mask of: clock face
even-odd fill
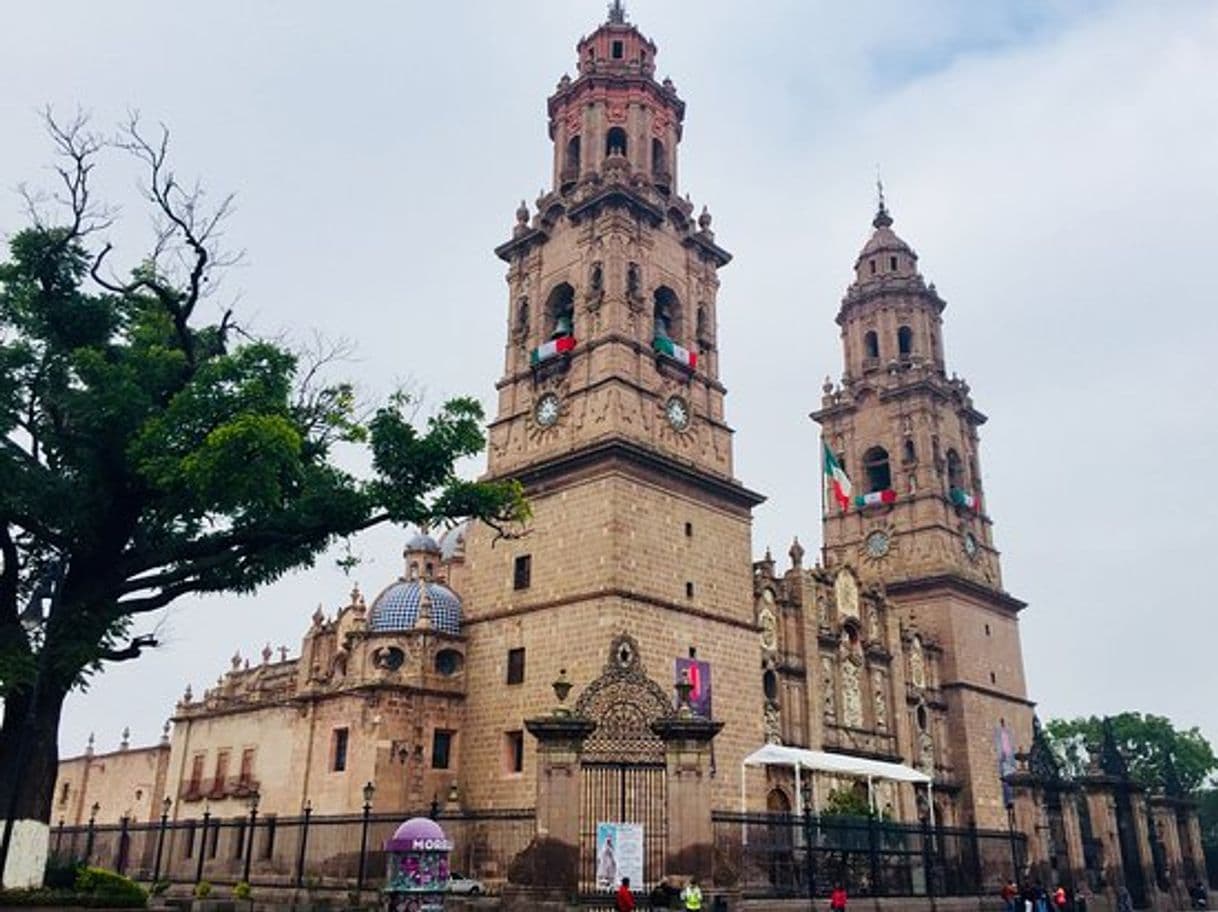
[[[665,413],[670,424],[676,431],[683,431],[688,427],[690,419],[690,412],[687,404],[680,396],[672,396],[665,405]]]
[[[534,411],[535,421],[542,427],[550,427],[556,423],[560,415],[560,401],[557,395],[553,393],[546,393],[537,401]]]
[[[888,553],[890,546],[890,540],[888,534],[883,531],[877,530],[868,535],[865,542],[866,550],[868,555],[873,558],[879,558],[883,557]]]
[[[973,533],[970,531],[964,533],[963,545],[966,555],[970,558],[974,559],[978,556],[979,550],[979,545],[977,540]]]

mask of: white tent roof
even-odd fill
[[[900,764],[857,757],[844,754],[823,752],[772,744],[767,744],[745,758],[744,765],[749,766],[777,765],[799,767],[816,771],[843,775],[917,783],[931,783],[930,777],[916,769]]]

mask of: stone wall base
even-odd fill
[[[41,886],[48,854],[50,829],[48,825],[38,820],[19,819],[14,821],[8,857],[0,882],[4,888],[27,888]],[[4,821],[0,819],[0,835],[3,831]]]

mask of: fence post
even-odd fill
[[[310,818],[312,811],[311,800],[306,800],[303,811],[302,827],[299,846],[295,882],[295,887],[300,888],[303,882],[303,875]]]
[[[210,818],[210,812],[209,808],[205,808],[202,818],[202,825],[200,833],[200,838],[195,881],[196,887],[202,880],[204,862],[206,850],[208,826]]]
[[[804,833],[805,863],[805,877],[807,885],[810,912],[814,909],[815,897],[815,865],[814,846],[815,832],[812,809],[805,804],[802,824]]]
[[[243,874],[243,882],[248,884],[250,880],[250,875],[254,841],[256,832],[257,811],[260,797],[259,793],[255,790],[250,797],[249,801],[250,811],[249,832],[245,846]]]
[[[879,854],[877,823],[877,817],[873,809],[868,817],[869,862],[871,883],[870,896],[883,895],[883,888],[880,879]]]
[[[922,828],[922,846],[923,862],[927,897],[931,899],[935,896],[934,878],[933,847],[934,834],[931,829],[928,819],[923,818],[921,822]]]
[[[163,812],[160,819],[154,865],[154,871],[152,880],[154,885],[160,881],[160,872],[162,863],[164,838],[168,819],[169,811],[173,801],[167,795],[162,804]]]
[[[65,824],[65,820],[61,817],[59,823],[55,846],[55,855],[58,857],[61,851],[61,846]]]
[[[127,857],[128,834],[129,818],[125,813],[120,820],[120,830],[117,849],[114,866],[116,872],[121,875],[125,873],[125,869]]]
[[[91,862],[91,858],[95,835],[95,828],[96,816],[100,809],[100,804],[95,802],[92,807],[87,829],[86,844],[84,855],[84,860],[87,865]]]

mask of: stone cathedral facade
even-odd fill
[[[950,373],[943,329],[944,304],[881,203],[836,316],[844,351],[841,379],[808,396],[825,446],[853,482],[849,499],[826,498],[821,559],[810,561],[797,540],[783,563],[752,557],[751,510],[764,499],[734,475],[725,379],[720,373],[718,322],[721,271],[733,259],[679,182],[684,103],[671,80],[656,80],[656,48],[615,6],[608,21],[579,42],[576,75],[563,77],[548,101],[553,181],[532,209],[522,203],[510,236],[495,252],[507,266],[503,364],[489,436],[487,477],[521,479],[534,510],[528,535],[503,541],[479,525],[414,535],[404,548],[402,576],[367,596],[358,589],[306,620],[300,649],[234,657],[213,686],[187,691],[172,711],[173,735],[157,747],[72,758],[62,764],[55,811],[69,824],[83,822],[97,793],[105,818],[155,818],[168,795],[174,819],[242,813],[249,794],[259,792],[262,814],[354,813],[365,782],[375,782],[377,809],[536,808],[540,828],[585,855],[596,820],[637,820],[646,824],[648,877],[700,869],[709,842],[711,809],[739,810],[743,758],[767,741],[912,765],[934,778],[934,792],[880,783],[876,810],[900,821],[934,818],[952,826],[1006,827],[1016,779],[1024,830],[1040,832],[1046,786],[1026,768],[1002,784],[1003,739],[1027,752],[1036,739],[1021,657],[1019,621],[1024,604],[1005,591],[982,484],[978,412],[967,384]],[[790,770],[773,769],[749,778],[743,801],[752,810],[791,811],[798,803]],[[1081,839],[1068,813],[1057,842]],[[822,484],[822,469],[810,456],[806,483]],[[570,692],[556,714],[556,691]]]

